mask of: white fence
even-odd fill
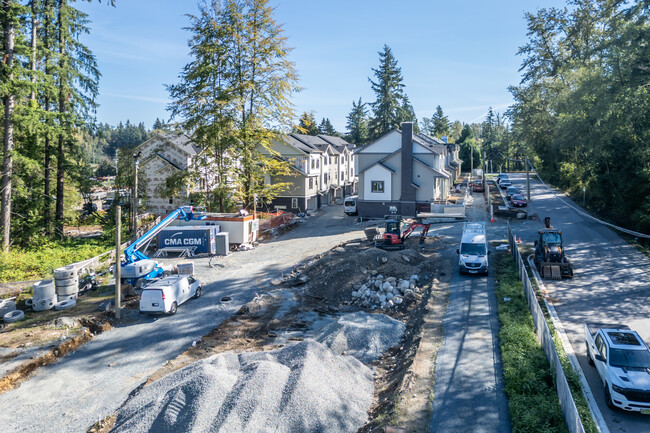
[[[516,244],[516,239],[508,223],[508,240],[511,251],[519,272],[519,277],[523,284],[524,288],[524,293],[527,299],[530,311],[534,321],[536,334],[538,338],[555,375],[555,381],[558,395],[563,415],[568,428],[571,433],[584,433],[585,431],[567,381],[552,337],[542,310],[538,302],[535,294],[535,290],[530,280],[523,260]]]

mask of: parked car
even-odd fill
[[[515,186],[509,186],[506,191],[506,195],[507,199],[511,199],[511,196],[517,194],[521,194],[521,192],[519,188]]]
[[[201,296],[202,289],[199,281],[190,275],[172,275],[153,282],[143,288],[140,298],[139,309],[141,313],[163,313],[172,315],[176,313],[177,307],[193,297],[197,298]]]
[[[508,175],[504,173],[500,173],[497,177],[496,179],[496,183],[499,184],[500,184],[501,181],[505,179],[508,179]]]
[[[508,178],[504,178],[506,179],[502,179],[499,183],[499,186],[504,190],[511,186],[512,184]]]
[[[645,343],[638,334],[625,325],[620,324],[585,323],[585,335],[588,360],[590,364],[595,366],[603,383],[605,402],[609,408],[618,408],[628,411],[640,412],[642,414],[650,414],[650,381],[648,371],[650,371],[650,351]]]
[[[482,181],[483,180],[474,180],[473,183],[473,191],[476,192],[482,192],[484,191],[484,187]]]
[[[510,202],[513,207],[526,207],[527,205],[527,201],[524,195],[520,194],[516,194],[512,196],[511,197]]]

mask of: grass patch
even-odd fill
[[[114,248],[114,241],[101,239],[89,239],[68,239],[61,241],[49,241],[33,247],[28,250],[15,248],[8,253],[0,253],[0,282],[24,281],[51,278],[54,269],[93,257],[106,252]]]
[[[510,372],[514,375],[520,374],[520,377],[514,377],[515,390],[524,390],[524,395],[517,395],[515,407],[525,402],[526,393],[526,386],[533,384],[524,379],[525,385],[521,384],[523,378],[532,378],[527,368],[537,368],[546,375],[541,381],[549,386],[547,391],[553,396],[558,412],[560,410],[553,377],[550,373],[550,367],[543,351],[534,333],[534,326],[523,291],[523,284],[519,281],[515,263],[511,260],[509,255],[499,254],[496,259],[497,269],[497,293],[499,308],[499,319],[502,324],[502,334],[506,323],[510,323],[511,331],[515,330],[512,335],[500,335],[502,352],[504,359],[504,371],[506,367],[504,338],[509,338],[515,351],[526,352],[531,355],[531,363],[519,362],[522,372],[515,369]],[[558,336],[554,325],[549,315],[545,304],[537,293],[537,297],[554,341],[563,369],[584,428],[587,433],[596,433],[598,429],[593,419],[587,402],[583,394],[578,372],[573,367]],[[522,408],[514,408],[526,412],[521,415],[525,422],[530,422],[530,407],[534,407],[533,412],[537,412],[538,407],[533,405],[541,404],[532,393],[531,399]],[[539,431],[566,431],[566,427],[560,411],[558,413],[562,428],[541,428]],[[513,431],[537,431],[533,429],[515,429],[512,398],[509,408],[513,419]],[[538,293],[539,288],[535,279],[530,280]],[[510,297],[512,301],[506,302],[502,301],[504,297]],[[541,406],[551,409],[547,402]],[[508,380],[506,376],[506,392],[508,392]],[[522,345],[526,347],[525,351],[520,350]],[[517,336],[521,337],[522,341],[517,341]],[[543,421],[545,416],[540,413]]]
[[[501,348],[506,392],[509,400],[509,408],[513,432],[568,432],[562,413],[548,362],[534,332],[534,326],[522,288],[515,265],[507,253],[496,254],[496,278],[498,282],[496,290],[498,305],[498,314],[501,327],[499,335]],[[510,298],[509,302],[503,299]]]

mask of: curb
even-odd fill
[[[602,433],[610,433],[605,421],[595,399],[581,367],[565,332],[562,324],[553,305],[547,301],[545,296],[542,296],[552,321],[555,327],[564,349],[571,363],[574,370],[578,372],[582,388],[583,395],[584,395],[595,420],[598,430]],[[531,260],[532,254],[527,259],[539,288],[546,291],[545,286],[533,262]]]

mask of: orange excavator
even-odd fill
[[[430,226],[430,224],[415,222],[408,225],[403,232],[401,231],[402,221],[401,217],[390,216],[392,217],[386,220],[386,226],[382,238],[377,240],[374,245],[377,247],[386,250],[399,250],[405,248],[404,242],[413,232],[416,228],[422,228],[419,244],[423,245]]]

